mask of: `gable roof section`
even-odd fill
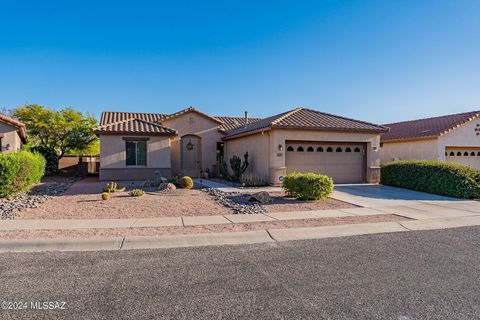
[[[243,117],[220,116],[219,116],[214,116],[214,117],[222,122],[222,126],[221,124],[220,129],[222,131],[228,131],[244,125],[245,123],[245,118]],[[248,118],[248,122],[250,123],[254,123],[262,120],[262,118]]]
[[[133,118],[119,121],[102,125],[94,129],[94,134],[121,134],[125,133],[130,134],[137,134],[160,135],[166,135],[164,136],[176,135],[176,131],[170,128],[164,126],[158,123],[150,122],[141,119]]]
[[[388,128],[362,121],[347,118],[305,108],[298,108],[267,118],[251,124],[228,131],[225,139],[251,134],[264,129],[278,128],[281,129],[301,129],[312,130],[335,131],[364,132],[387,132]]]
[[[193,107],[189,107],[172,114],[166,115],[165,116],[161,121],[168,120],[175,118],[187,113],[192,112],[196,113],[202,116],[220,124],[222,124],[222,122],[214,117],[212,117],[198,110]]]
[[[8,124],[16,128],[19,135],[23,143],[27,143],[27,136],[26,125],[23,123],[6,116],[0,114],[0,121]]]
[[[149,122],[155,123],[159,123],[164,120],[172,118],[173,116],[168,114],[154,113],[145,113],[123,112],[116,112],[106,111],[102,113],[100,121],[100,126],[116,122],[123,121],[131,119],[137,119]],[[244,125],[245,121],[244,117],[216,116],[209,117],[219,123],[219,130],[224,132],[235,128]],[[260,118],[248,118],[249,122],[252,123],[261,120]],[[185,113],[185,109],[181,111],[174,114],[178,116],[180,112]]]
[[[390,131],[381,136],[381,141],[411,140],[437,137],[447,133],[464,124],[476,118],[480,115],[480,111],[474,111],[462,113],[428,118],[395,123],[385,124],[384,126],[389,127]]]

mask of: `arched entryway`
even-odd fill
[[[201,138],[195,135],[186,135],[181,138],[181,168],[182,174],[187,175],[193,177],[200,177],[201,161]]]

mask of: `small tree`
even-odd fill
[[[241,158],[235,155],[231,158],[230,159],[230,166],[233,172],[233,177],[232,177],[234,182],[240,182],[243,174],[245,172],[249,165],[248,158],[248,153],[247,151],[244,155],[244,161],[242,164]]]
[[[13,114],[18,120],[26,124],[32,144],[36,146],[44,146],[55,150],[60,158],[71,150],[83,150],[87,148],[98,139],[91,130],[97,125],[96,119],[88,114],[84,116],[81,112],[76,111],[72,108],[66,108],[56,111],[37,104],[30,104],[16,109]]]

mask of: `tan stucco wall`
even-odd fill
[[[162,125],[177,130],[178,134],[176,137],[172,138],[171,145],[171,165],[173,174],[176,175],[181,173],[181,137],[187,135],[195,135],[201,137],[201,155],[200,164],[202,171],[208,168],[211,172],[216,162],[216,143],[221,141],[222,134],[218,132],[219,123],[212,120],[195,112],[188,112],[184,114],[168,120],[162,121]]]
[[[384,142],[382,147],[380,149],[381,163],[386,163],[394,161],[395,159],[400,160],[436,160],[439,158],[438,145],[438,141],[435,137],[435,139],[398,142]]]
[[[124,137],[132,137],[127,135],[123,136],[119,135],[100,135],[100,180],[122,180],[121,178],[124,173],[126,168],[131,169],[136,167],[126,167],[126,161],[125,142]],[[171,162],[170,149],[170,137],[159,136],[144,137],[149,139],[147,142],[147,166],[142,169],[170,169]],[[144,176],[138,176],[138,180],[145,180]],[[144,170],[140,169],[136,171],[146,171],[150,172],[153,170]],[[125,180],[135,180],[133,176],[128,179],[122,179]],[[117,174],[115,177],[116,172],[111,170],[118,169]]]
[[[264,132],[264,134],[256,134],[237,139],[226,141],[224,149],[224,155],[229,171],[231,171],[229,161],[230,158],[235,155],[239,156],[243,162],[245,152],[249,152],[249,166],[245,173],[245,177],[250,177],[259,178],[267,182],[269,181],[269,151],[268,153],[269,145],[269,132]]]
[[[3,122],[0,122],[0,134],[3,148],[0,151],[5,153],[14,152],[20,150],[22,146],[22,143],[19,135],[18,134],[16,127],[15,127]],[[8,143],[10,146],[9,150],[4,149],[7,145]]]
[[[267,177],[269,183],[276,185],[282,184],[277,178],[286,174],[286,163],[285,158],[286,146],[286,141],[311,141],[334,142],[357,142],[366,144],[367,156],[366,162],[367,170],[366,178],[367,182],[378,182],[380,161],[379,148],[380,138],[379,134],[369,133],[326,132],[310,130],[284,130],[277,129],[269,131],[265,131],[262,136],[260,133],[253,136],[248,136],[226,141],[226,161],[233,154],[242,155],[247,151],[252,152],[252,160],[254,151],[258,162],[255,166],[254,173],[259,177]],[[283,147],[279,151],[279,145]]]
[[[462,126],[461,126],[438,138],[438,144],[439,160],[445,160],[445,148],[449,146],[456,147],[480,147],[480,135],[475,134],[480,131],[475,131],[476,128],[480,129],[477,125],[480,125],[480,119],[475,119]]]

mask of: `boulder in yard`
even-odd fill
[[[170,183],[162,183],[158,186],[158,190],[160,191],[167,190],[175,190],[176,188],[176,186],[174,184]]]
[[[270,197],[269,193],[265,191],[261,191],[253,194],[250,196],[249,201],[252,202],[267,203],[272,202],[272,198]]]

